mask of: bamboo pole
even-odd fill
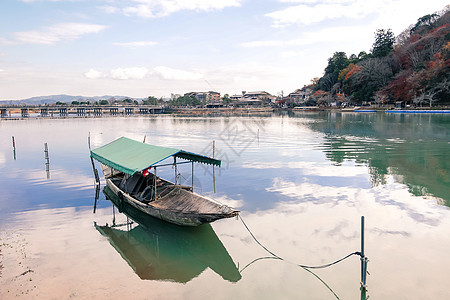
[[[176,186],[177,182],[177,169],[176,158],[174,155],[173,159],[174,157],[174,164],[173,162],[174,172],[174,183]]]
[[[215,175],[215,168],[213,164],[213,185],[214,193],[216,193]],[[215,158],[215,140],[213,140],[213,158]]]
[[[156,201],[157,193],[157,174],[156,165],[154,168],[154,198]]]
[[[365,239],[364,241],[365,220],[364,216],[361,216],[361,281],[360,285],[361,295],[361,300],[366,300],[366,293],[367,289],[366,285],[367,265],[368,260],[365,255]]]
[[[47,179],[51,178],[50,177],[49,163],[49,159],[48,144],[46,143],[44,143],[44,149],[45,159],[46,171]]]
[[[16,149],[15,142],[15,138],[16,137],[12,136],[13,153],[14,160],[16,160]]]
[[[194,163],[192,160],[191,165],[192,163],[191,168],[191,179],[192,193],[194,190]]]

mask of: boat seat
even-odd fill
[[[122,181],[121,186],[123,183],[123,187],[122,190],[129,194],[138,194],[141,188],[145,183],[145,178],[139,173],[135,173],[134,175],[128,178],[124,184]]]
[[[152,186],[147,186],[141,193],[139,197],[139,200],[145,203],[147,203],[153,200],[154,200],[154,187]]]

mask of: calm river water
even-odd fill
[[[284,115],[225,117],[193,117],[164,115],[147,117],[107,117],[92,119],[36,119],[0,122],[0,299],[24,298],[31,299],[203,299],[360,299],[360,259],[355,255],[329,268],[313,270],[316,276],[296,265],[323,265],[360,250],[360,217],[366,216],[365,251],[369,259],[368,294],[371,299],[449,299],[450,254],[450,115],[414,115],[375,113],[323,113]],[[261,245],[286,260],[256,259],[271,256],[253,238],[239,219],[226,219],[195,229],[187,229],[152,220],[133,222],[113,207],[103,191],[104,180],[97,199],[88,146],[89,134],[92,148],[98,147],[121,136],[163,146],[175,147],[212,156],[212,141],[215,141],[215,157],[222,160],[222,168],[199,165],[194,169],[195,190],[239,209],[243,219]],[[189,167],[180,171],[187,182],[191,180]],[[169,167],[161,175],[173,180],[173,169]],[[46,166],[44,143],[48,144],[49,161]],[[12,135],[16,143],[13,151]]]

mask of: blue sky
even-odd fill
[[[421,16],[441,10],[449,3],[445,0],[399,0],[393,1],[375,0],[146,0],[2,0],[0,4],[0,99],[6,100],[56,94],[91,96],[108,94],[134,97],[169,96],[173,93],[183,94],[190,91],[216,90],[222,94],[237,94],[243,91],[266,91],[276,95],[282,93],[287,94],[309,83],[312,78],[321,76],[329,58],[335,51],[344,51],[348,54],[370,51],[376,28],[391,28],[396,36]]]

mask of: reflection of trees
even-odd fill
[[[310,124],[313,129],[324,132],[326,141],[322,146],[328,159],[339,164],[347,160],[353,160],[357,163],[368,164],[372,185],[385,184],[387,174],[394,175],[397,180],[407,185],[411,193],[418,196],[432,195],[443,199],[446,206],[450,206],[449,180],[450,160],[450,154],[448,141],[449,123],[448,115],[398,115],[351,113],[347,114],[331,114],[324,121]]]

